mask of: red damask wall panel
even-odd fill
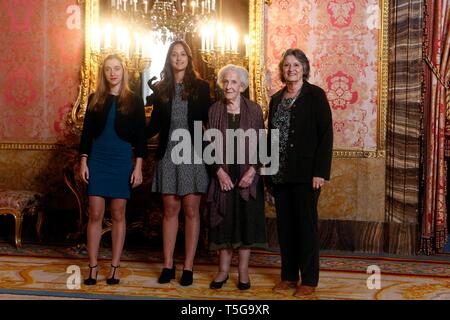
[[[341,149],[358,149],[370,150],[376,148],[377,138],[378,72],[378,37],[380,25],[379,1],[363,0],[275,0],[267,8],[265,25],[266,29],[266,66],[270,96],[281,87],[278,72],[278,63],[283,52],[288,48],[297,47],[303,50],[309,58],[311,66],[310,82],[323,88],[326,92],[333,111],[334,133],[334,147]]]
[[[0,142],[33,142],[52,143],[63,140],[65,128],[64,117],[76,99],[80,78],[79,74],[82,57],[83,40],[81,7],[77,5],[76,0],[1,0],[0,5],[0,43],[2,43],[2,51],[0,58]]]

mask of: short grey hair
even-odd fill
[[[217,79],[217,83],[222,90],[223,88],[223,80],[226,74],[231,71],[236,73],[238,76],[241,82],[244,86],[244,90],[248,88],[249,84],[249,74],[247,70],[243,67],[238,65],[228,64],[220,69],[218,73]]]
[[[290,48],[283,53],[281,61],[279,63],[279,69],[280,79],[282,83],[286,83],[285,77],[284,79],[283,68],[284,62],[287,56],[291,55],[295,57],[301,64],[303,69],[303,80],[308,80],[310,75],[310,64],[308,59],[305,53],[301,50],[297,48]]]

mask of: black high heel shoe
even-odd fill
[[[215,281],[213,280],[210,284],[210,289],[218,289],[222,288],[222,286],[226,283],[229,278],[229,276],[227,273],[227,277],[222,281]]]
[[[173,279],[175,279],[176,268],[174,264],[173,267],[171,269],[167,268],[163,268],[163,269],[157,282],[161,284],[168,283]]]
[[[238,281],[237,288],[240,290],[246,290],[250,289],[251,286],[250,281],[250,280],[246,283],[244,283],[240,281],[240,277],[239,276]]]
[[[193,270],[185,270],[184,268],[182,275],[180,279],[180,285],[184,286],[188,286],[192,284],[193,282]]]
[[[92,271],[95,267],[96,269],[98,265],[92,266],[88,265],[90,269],[89,276],[88,278],[84,280],[84,284],[89,286],[90,285],[96,285],[97,282],[98,270],[97,270],[95,279],[92,276]]]
[[[114,270],[113,271],[112,277],[111,278],[107,278],[106,282],[110,285],[114,285],[119,284],[120,280],[121,279],[116,279],[115,276],[116,269],[120,267],[120,264],[119,266],[115,266],[111,264],[111,266]]]

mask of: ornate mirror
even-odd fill
[[[195,1],[175,1],[152,0],[148,1],[122,0],[79,0],[84,9],[85,47],[79,95],[69,118],[73,129],[77,131],[81,129],[88,97],[95,89],[100,58],[98,45],[100,33],[107,34],[111,28],[115,26],[114,14],[118,15],[119,5],[121,14],[136,10],[134,3],[146,6],[136,9],[142,13],[148,12],[147,18],[155,19],[148,23],[162,23],[158,19],[156,10],[158,5],[165,6],[178,3],[176,9],[180,13],[193,16],[194,14],[212,12],[214,6],[220,12],[220,16],[228,14],[233,15],[233,10],[247,10],[242,15],[246,21],[241,23],[246,27],[249,39],[245,46],[248,57],[247,63],[250,74],[249,94],[251,98],[266,107],[266,98],[263,91],[264,62],[263,25],[264,5],[270,1],[259,0],[243,1],[236,1],[241,5],[233,7],[232,1],[209,0]],[[142,36],[140,44],[133,38],[133,48],[130,52],[130,57],[134,52],[138,52],[146,59],[135,62],[131,73],[132,87],[135,91],[140,92],[144,100],[149,92],[148,82],[162,70],[161,62],[165,57],[171,39],[169,35],[159,33],[159,45],[151,50],[158,52],[156,60],[154,55],[149,59],[150,54],[144,44],[146,35]],[[176,22],[165,22],[172,25],[175,32],[182,32],[189,28],[189,21],[181,21],[182,14]],[[204,50],[206,41],[202,38],[197,40],[197,46],[193,46],[194,55],[201,56],[200,50]],[[140,15],[132,19],[134,32],[137,24],[146,24]],[[124,45],[118,39],[114,45],[122,49]],[[107,36],[102,41],[111,43],[111,36]],[[156,13],[150,16],[150,8]],[[122,35],[122,37],[134,37],[131,35]],[[189,2],[194,7],[186,7]],[[205,68],[205,64],[199,68]],[[102,26],[102,30],[97,26]]]
[[[231,4],[231,10],[248,10],[248,48],[249,52],[247,64],[250,75],[249,96],[267,111],[268,99],[280,86],[277,71],[277,65],[283,50],[293,46],[301,47],[309,57],[312,68],[312,82],[322,87],[327,93],[332,108],[335,134],[334,153],[336,157],[349,158],[362,158],[385,157],[385,143],[388,71],[387,67],[388,47],[388,26],[389,4],[386,0],[367,1],[357,0],[345,2],[333,0],[316,2],[310,1],[278,1],[258,0],[242,1],[249,6],[242,8],[236,5],[242,0],[202,0],[190,1],[184,0],[180,3],[200,4],[193,8],[183,8],[188,13],[205,11],[214,4],[217,10],[229,14],[226,9],[218,9],[221,3]],[[132,0],[78,0],[83,4],[85,19],[85,52],[82,71],[82,80],[77,101],[71,113],[70,120],[77,131],[81,128],[88,96],[95,88],[98,63],[93,52],[92,44],[97,36],[92,27],[101,24],[103,17],[108,15],[113,3],[128,3],[127,11],[135,9],[130,4],[143,2]],[[203,38],[193,49],[197,55],[206,42]],[[144,89],[152,73],[141,78],[141,84]],[[143,1],[150,6],[167,1],[159,0]],[[156,61],[151,61],[156,73],[160,71]],[[157,49],[164,57],[166,51],[163,46]],[[189,23],[184,22],[177,27],[184,26],[189,27]]]

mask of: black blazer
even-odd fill
[[[333,136],[332,113],[325,92],[319,87],[304,81],[301,91],[292,108],[291,113],[288,139],[287,162],[285,176],[285,181],[295,183],[310,183],[313,177],[323,177],[326,181],[330,179],[331,162],[332,158]],[[268,124],[269,130],[268,139],[268,147],[270,144],[271,130],[274,128],[272,122],[274,113],[282,98],[285,87],[272,96],[269,107],[269,117]]]
[[[145,113],[142,98],[133,94],[131,97],[132,101],[131,105],[131,109],[129,113],[125,114],[119,111],[119,106],[117,106],[115,125],[115,131],[120,138],[131,143],[134,148],[135,157],[139,157],[146,158],[147,154],[147,149],[145,133]],[[81,138],[79,149],[80,154],[90,154],[93,141],[102,133],[105,127],[108,114],[112,106],[113,99],[117,99],[117,97],[109,94],[105,102],[105,107],[100,111],[93,111],[89,108],[86,110]],[[88,107],[93,95],[92,93],[88,100]]]
[[[159,143],[156,152],[156,158],[159,159],[163,158],[168,144],[172,107],[172,98],[165,102],[155,92],[154,98],[153,109],[149,125],[147,129],[147,138],[151,138],[159,133]],[[209,85],[206,81],[198,80],[196,92],[188,97],[188,124],[192,142],[194,144],[194,121],[202,121],[205,127],[208,119],[208,110],[211,104],[209,89]]]

